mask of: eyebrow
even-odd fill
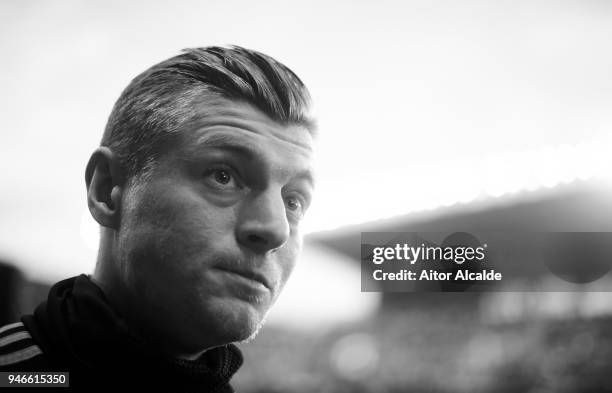
[[[308,169],[305,169],[300,171],[292,178],[297,179],[303,179],[308,182],[313,189],[314,189],[315,183],[314,177],[312,171]]]
[[[256,159],[257,155],[255,152],[246,145],[244,140],[231,134],[218,132],[210,132],[199,138],[195,147],[196,148],[213,148],[229,150],[246,157],[249,159]],[[303,169],[293,176],[293,178],[306,180],[314,189],[315,182],[313,172],[309,169]]]

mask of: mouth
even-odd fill
[[[253,282],[263,285],[268,291],[272,291],[272,286],[269,281],[265,275],[259,272],[251,270],[243,269],[239,269],[231,267],[219,266],[215,266],[218,270],[238,276]]]

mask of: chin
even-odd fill
[[[263,312],[256,306],[238,299],[225,300],[218,303],[209,315],[202,323],[206,325],[206,331],[214,330],[217,336],[223,344],[234,342],[246,342],[253,339],[264,324],[267,312]],[[214,327],[210,326],[211,321],[214,321]]]
[[[266,317],[265,315],[252,331],[250,335],[247,337],[243,339],[238,340],[234,341],[242,344],[245,344],[251,342],[258,334],[265,323]]]

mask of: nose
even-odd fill
[[[258,254],[264,254],[270,251],[275,250],[283,246],[289,237],[290,230],[285,208],[285,204],[280,192],[276,193],[270,190],[268,191],[259,193],[251,198],[242,206],[240,216],[236,230],[236,236],[239,243]]]

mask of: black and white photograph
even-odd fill
[[[152,1],[3,0],[0,9],[0,387],[44,391],[123,391],[285,393],[612,393],[612,3],[603,0],[331,1]]]

